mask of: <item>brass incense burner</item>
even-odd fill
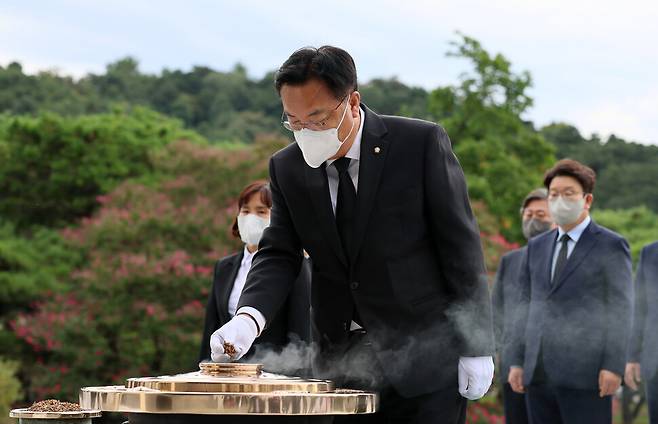
[[[153,419],[156,415],[203,416],[213,416],[230,415],[234,416],[229,422],[240,422],[235,420],[236,415],[253,416],[270,416],[269,420],[261,420],[261,422],[272,422],[272,416],[303,417],[375,413],[378,400],[377,393],[353,390],[336,389],[332,381],[300,378],[267,373],[260,364],[228,363],[200,363],[200,371],[170,376],[131,378],[122,386],[85,387],[80,390],[80,404],[82,408],[96,409],[108,412],[120,412],[134,415],[140,419],[130,418],[130,422],[179,422],[169,420],[148,421],[147,415]],[[193,422],[189,419],[181,422]]]

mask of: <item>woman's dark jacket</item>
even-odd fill
[[[309,342],[311,337],[310,320],[310,293],[311,271],[310,260],[306,258],[303,262],[300,273],[284,304],[272,321],[257,339],[245,358],[253,354],[256,346],[272,348],[276,350],[280,350],[291,341]],[[220,259],[215,265],[213,277],[213,285],[209,297],[206,309],[206,316],[199,360],[210,360],[210,338],[213,332],[228,322],[231,318],[228,311],[228,301],[245,252],[240,252]]]

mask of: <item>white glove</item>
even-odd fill
[[[253,319],[246,315],[242,314],[238,314],[212,334],[210,339],[211,357],[212,361],[217,362],[227,362],[237,360],[247,353],[251,347],[258,334],[258,329]],[[233,345],[236,351],[235,355],[231,357],[224,352],[224,345],[225,342]]]
[[[482,398],[488,391],[492,383],[494,375],[494,365],[492,356],[486,356],[482,357],[460,357],[458,368],[458,375],[459,393],[464,397],[470,400],[476,400]]]

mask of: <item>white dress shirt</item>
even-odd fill
[[[246,246],[244,248],[244,253],[242,261],[234,282],[228,301],[228,311],[230,316],[233,317],[236,313],[239,300],[246,281],[247,275],[251,267],[252,261],[255,254],[249,252]]]
[[[582,234],[587,227],[591,221],[591,217],[588,215],[583,221],[567,233],[566,234],[571,238],[567,243],[567,258],[570,257],[576,245]],[[561,247],[560,239],[565,233],[562,228],[558,227],[557,243],[556,243],[553,255],[551,271],[551,281],[552,281],[554,274],[557,261]]]

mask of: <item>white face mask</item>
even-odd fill
[[[559,226],[565,226],[576,222],[580,216],[585,206],[585,198],[583,197],[577,200],[565,200],[561,195],[554,200],[549,199],[549,209],[551,216]]]
[[[342,142],[339,140],[338,131],[344,119],[349,106],[349,100],[337,127],[324,130],[315,131],[304,128],[298,131],[294,131],[294,137],[302,152],[305,160],[308,165],[313,168],[317,168],[327,160],[336,154],[344,142],[350,136],[354,126],[354,120],[349,133]]]
[[[239,231],[242,241],[248,245],[258,245],[263,233],[264,229],[269,226],[270,222],[269,218],[263,218],[254,214],[249,214],[245,215],[238,215],[237,219]]]

